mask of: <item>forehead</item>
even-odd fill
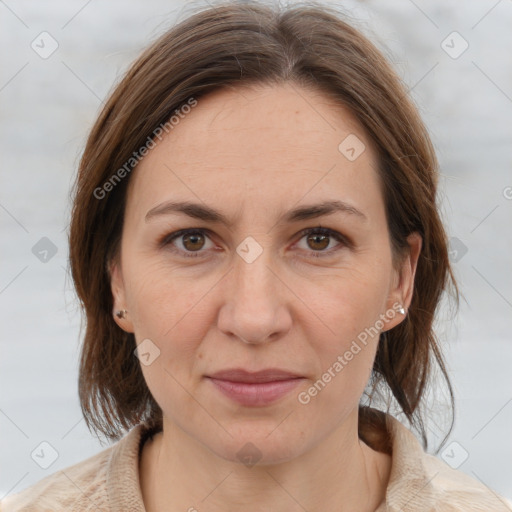
[[[199,99],[197,103],[143,159],[133,173],[130,188],[137,191],[138,203],[150,208],[173,192],[205,200],[213,194],[222,201],[235,192],[244,197],[250,191],[253,199],[282,201],[283,194],[296,202],[306,194],[310,194],[309,199],[333,190],[355,199],[370,187],[378,189],[377,158],[363,129],[350,111],[321,92],[290,84],[280,85],[263,85],[217,91]]]
[[[215,144],[217,148],[225,150],[223,156],[216,150],[215,155],[233,158],[248,162],[251,156],[263,158],[270,153],[274,159],[280,154],[293,156],[295,161],[299,158],[310,160],[311,150],[317,154],[338,156],[339,152],[338,148],[340,135],[356,134],[361,138],[365,137],[361,126],[350,111],[321,92],[289,84],[277,85],[260,85],[249,87],[219,90],[198,100],[198,104],[190,114],[186,115],[169,135],[167,139],[174,139],[176,146],[183,145],[201,151],[206,145]],[[189,160],[194,158],[194,154],[186,155]]]

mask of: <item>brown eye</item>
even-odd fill
[[[186,250],[193,251],[199,250],[203,247],[205,243],[203,234],[199,233],[188,234],[182,235],[182,243]]]
[[[316,228],[309,228],[304,230],[299,234],[303,237],[299,241],[306,239],[306,247],[301,248],[305,250],[313,257],[318,257],[329,256],[345,247],[351,247],[352,245],[343,235],[333,230],[319,226]],[[332,247],[328,249],[332,240],[338,242],[337,246]]]
[[[315,250],[323,250],[329,246],[330,239],[330,235],[318,234],[310,234],[307,238],[310,247]]]
[[[210,241],[210,245],[208,248],[207,244],[209,237],[205,232],[205,230],[191,229],[185,229],[170,234],[163,238],[160,244],[161,247],[168,247],[171,251],[179,254],[185,257],[194,257],[205,256],[209,248],[213,248],[214,244]]]

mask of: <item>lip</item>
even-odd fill
[[[270,368],[253,372],[240,368],[233,368],[219,371],[211,375],[208,375],[208,377],[221,380],[244,383],[266,383],[300,378],[303,376],[290,371],[277,368]]]
[[[272,368],[255,372],[249,372],[243,369],[236,369],[224,370],[207,377],[212,383],[218,391],[232,400],[244,406],[264,406],[272,403],[283,397],[289,393],[300,383],[304,380],[304,377],[288,371],[279,369]]]

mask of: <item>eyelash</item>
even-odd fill
[[[337,249],[331,249],[327,251],[312,251],[312,257],[317,258],[326,257],[339,250],[344,246],[351,247],[352,245],[346,237],[335,231],[321,226],[313,228],[306,228],[299,233],[299,241],[305,236],[311,234],[318,234],[332,237],[343,245]],[[181,236],[189,234],[199,234],[208,236],[209,230],[200,228],[191,228],[187,229],[183,229],[165,236],[161,241],[159,245],[162,246],[169,246],[173,241]],[[171,251],[179,253],[186,257],[200,257],[204,251],[184,251],[174,248]]]

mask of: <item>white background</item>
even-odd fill
[[[0,103],[1,107],[0,270],[1,354],[0,369],[0,499],[105,448],[86,430],[78,403],[77,386],[80,318],[67,269],[67,230],[70,208],[69,190],[86,137],[103,100],[129,64],[150,41],[187,14],[183,2],[156,0],[117,1],[84,0],[35,2],[7,0],[0,2]],[[512,499],[512,345],[510,331],[512,324],[512,199],[512,172],[512,1],[387,0],[342,3],[354,22],[384,49],[407,84],[431,132],[441,164],[441,206],[448,230],[468,251],[453,264],[464,296],[458,316],[454,320],[445,310],[438,324],[456,391],[458,421],[447,444],[456,460],[469,456],[458,468]],[[56,461],[45,470],[37,466],[30,454],[45,440],[59,452]],[[44,60],[30,46],[46,30],[59,43],[56,51]],[[31,251],[40,238],[48,237],[57,248],[57,254],[44,264]],[[442,50],[443,39],[456,53],[469,43],[469,48],[455,59]],[[436,433],[430,432],[435,446]]]

